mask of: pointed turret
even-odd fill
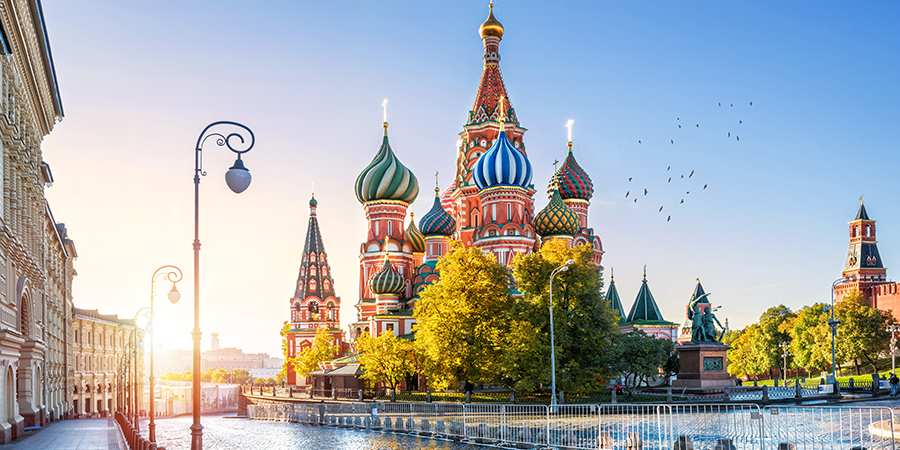
[[[484,45],[484,67],[477,95],[467,123],[472,124],[488,121],[497,121],[501,114],[501,101],[506,112],[507,122],[518,126],[519,122],[514,110],[511,106],[499,67],[500,58],[499,51],[499,44],[503,35],[503,27],[493,14],[493,6],[491,3],[489,17],[481,26],[479,31]]]
[[[641,287],[625,323],[632,323],[640,321],[649,322],[664,322],[665,320],[662,315],[649,288],[646,276],[646,268]]]
[[[333,282],[316,214],[317,202],[313,194],[309,203],[310,209],[310,214],[300,269],[295,290],[294,298],[305,299],[311,296],[315,296],[321,299],[334,295]]]
[[[616,286],[615,287],[614,275],[611,275],[610,282],[606,296],[606,301],[609,303],[611,310],[615,311],[618,318],[618,324],[621,325],[626,321],[626,317],[624,313],[624,309],[619,296]]]

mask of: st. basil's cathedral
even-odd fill
[[[291,318],[288,336],[288,356],[292,357],[310,346],[318,328],[325,328],[343,352],[365,332],[375,337],[388,331],[400,336],[412,335],[415,320],[413,313],[418,292],[441,276],[436,269],[438,260],[449,251],[451,239],[468,247],[477,247],[495,256],[501,264],[510,264],[516,254],[530,254],[551,240],[564,240],[569,246],[590,245],[593,249],[593,263],[600,266],[604,251],[600,239],[589,225],[588,212],[594,191],[593,182],[573,156],[571,140],[567,144],[567,157],[548,182],[549,205],[535,215],[533,197],[537,191],[532,182],[532,165],[528,158],[524,137],[525,132],[511,103],[501,74],[499,47],[505,29],[494,16],[492,11],[479,30],[484,47],[483,72],[473,106],[461,131],[454,180],[442,193],[435,186],[432,206],[416,226],[412,212],[406,222],[408,207],[419,197],[419,182],[414,173],[401,162],[390,145],[387,131],[389,124],[384,122],[382,143],[371,162],[360,173],[355,182],[356,199],[362,204],[367,222],[367,234],[360,247],[360,263],[357,320],[350,324],[350,340],[346,339],[339,326],[340,297],[336,297],[316,216],[316,199],[310,201],[310,221],[295,293],[291,300]],[[642,307],[625,317],[615,289],[611,284],[621,316],[620,328],[645,328],[642,321],[653,321],[652,334],[671,339],[677,334],[677,324],[663,320],[645,278],[637,301]],[[293,385],[304,384],[290,369],[287,382]],[[351,355],[345,362],[357,362]]]

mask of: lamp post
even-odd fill
[[[785,388],[787,385],[787,363],[788,349],[791,343],[787,342],[783,342],[778,345],[783,349],[784,368],[782,376],[783,376]]]
[[[889,325],[886,329],[886,331],[891,333],[890,348],[892,364],[892,374],[896,373],[895,370],[895,358],[897,351],[896,343],[897,341],[896,336],[896,332],[900,331],[900,326],[896,325]]]
[[[549,284],[550,296],[550,321],[551,355],[551,367],[552,389],[552,394],[551,403],[554,408],[554,412],[557,405],[555,368],[555,354],[553,302],[553,279],[558,273],[568,271],[568,266],[574,262],[571,258],[562,265],[558,267],[551,272]]]
[[[241,160],[241,155],[251,150],[255,142],[255,136],[249,128],[242,124],[230,121],[218,121],[208,125],[203,130],[198,138],[195,150],[194,194],[194,229],[193,252],[194,278],[194,328],[192,333],[193,343],[193,381],[192,385],[193,423],[191,427],[191,450],[202,450],[202,431],[200,405],[200,372],[201,334],[199,326],[200,286],[200,271],[199,254],[201,245],[199,238],[199,187],[201,176],[207,175],[202,166],[202,148],[207,138],[215,136],[215,145],[227,147],[231,151],[237,154],[237,158],[233,166],[226,172],[225,179],[226,183],[231,190],[238,194],[247,189],[251,181],[251,176]],[[221,125],[240,128],[239,132],[233,132],[226,135],[215,132],[208,132],[211,128]],[[243,150],[236,149],[231,145],[232,139],[239,140],[240,146],[247,145]],[[243,132],[249,133],[249,142],[246,141]]]
[[[841,320],[836,320],[834,316],[834,311],[835,297],[834,293],[836,285],[849,281],[856,278],[855,275],[847,278],[841,278],[834,281],[831,292],[831,304],[830,311],[831,315],[828,323],[831,328],[832,340],[831,338],[832,360],[832,378],[836,380],[836,369],[835,346],[835,339],[837,328]]]
[[[135,429],[139,431],[139,422],[140,414],[139,403],[142,397],[143,392],[138,393],[140,378],[138,360],[140,355],[140,351],[143,347],[143,340],[144,332],[137,327],[137,320],[142,315],[152,321],[153,312],[151,307],[142,307],[135,313],[134,324],[134,330],[132,331],[134,354],[134,386],[133,384],[134,397],[133,404],[134,408],[133,413]]]
[[[172,288],[167,294],[169,301],[173,304],[177,303],[180,299],[181,294],[176,287],[176,283],[182,280],[182,272],[178,267],[171,265],[164,265],[156,270],[151,279],[150,312],[150,321],[149,326],[151,335],[150,348],[150,372],[149,376],[150,394],[150,408],[149,437],[151,442],[156,442],[155,426],[155,400],[154,355],[154,346],[156,330],[154,328],[154,321],[155,313],[153,308],[155,295],[155,287],[158,276],[164,275],[167,280],[172,283]]]

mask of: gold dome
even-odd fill
[[[482,38],[483,39],[488,36],[495,36],[501,38],[503,34],[504,30],[502,24],[496,20],[493,14],[493,6],[491,3],[490,8],[490,12],[489,16],[485,22],[480,26],[479,31]]]

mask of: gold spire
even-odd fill
[[[480,26],[479,31],[480,35],[483,39],[489,36],[495,36],[502,39],[504,28],[500,22],[496,20],[493,14],[493,5],[491,1],[490,7],[490,11],[489,16],[485,22]]]
[[[645,282],[647,281],[646,274],[646,265],[644,265],[643,272],[643,281]]]
[[[499,129],[502,133],[504,130],[505,117],[504,112],[504,96],[501,95],[499,101],[499,116],[498,120],[500,125]]]
[[[437,170],[435,173],[435,189],[436,197],[440,196],[439,195],[439,181],[438,177],[439,173]]]

